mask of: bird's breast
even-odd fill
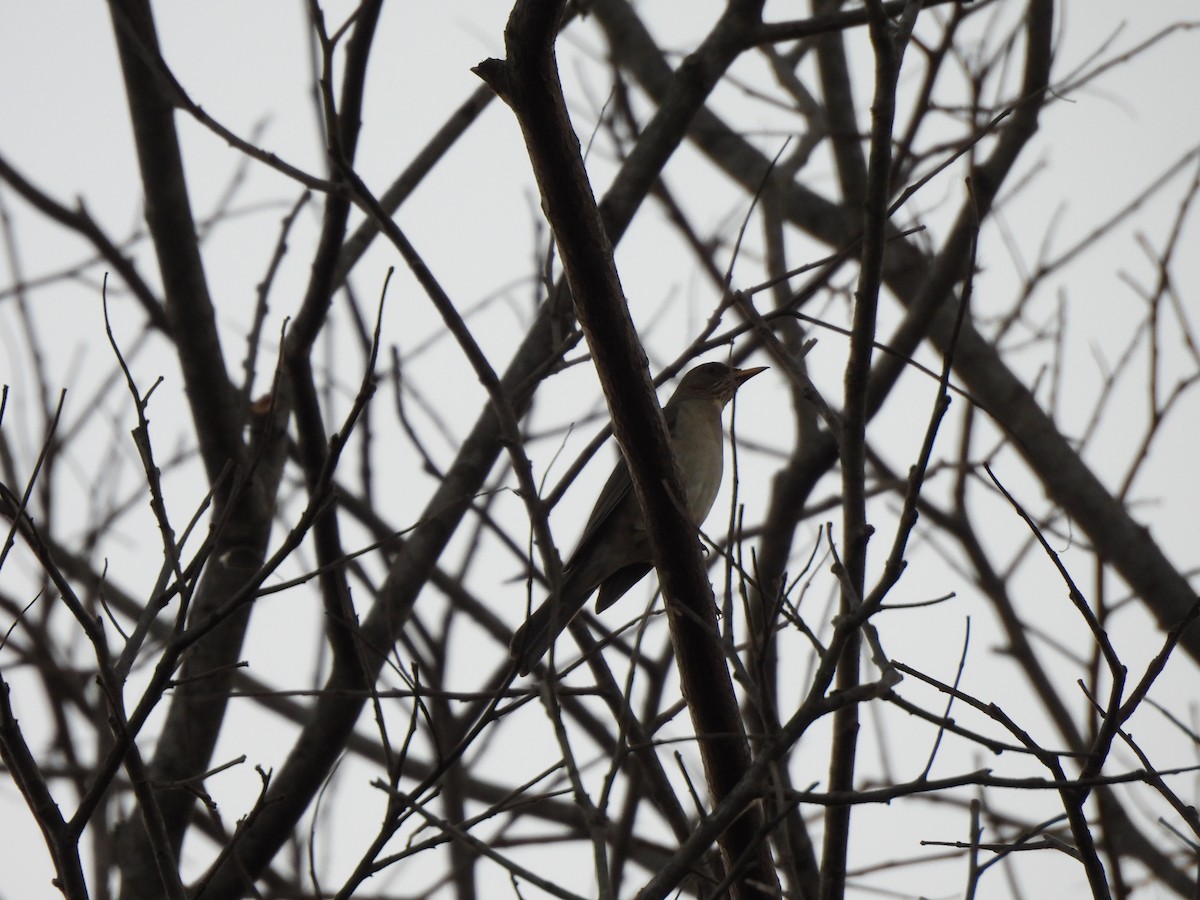
[[[678,411],[672,432],[672,442],[684,479],[688,510],[697,525],[702,524],[712,507],[721,483],[723,464],[723,437],[720,406],[715,402],[698,401],[683,404]]]

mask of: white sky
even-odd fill
[[[141,199],[122,87],[104,4],[45,2],[0,5],[0,152],[33,182],[67,205],[80,201],[119,240],[141,227]],[[1027,261],[1035,257],[1050,219],[1059,212],[1052,252],[1069,246],[1199,143],[1200,30],[1185,31],[1042,113],[1042,131],[1021,162],[1026,171],[1044,165],[1033,186],[1005,211],[1004,220]],[[512,114],[498,102],[491,106],[397,217],[442,283],[462,309],[504,288],[508,300],[473,320],[496,367],[502,367],[530,312],[537,200]],[[155,5],[164,55],[195,101],[237,133],[249,137],[261,122],[260,145],[312,172],[322,173],[318,130],[310,91],[310,50],[299,3],[272,0],[176,0]],[[387,6],[372,63],[359,162],[367,183],[380,192],[478,82],[469,69],[486,56],[500,56],[507,3],[393,2]],[[1060,289],[1072,316],[1062,415],[1065,429],[1080,428],[1090,408],[1071,408],[1076,393],[1091,400],[1098,383],[1094,355],[1112,361],[1143,311],[1123,275],[1147,285],[1153,273],[1133,248],[1133,235],[1143,232],[1157,244],[1195,164],[1095,251],[1045,286],[1047,313]],[[243,338],[278,225],[299,192],[281,177],[255,165],[234,207],[242,212],[205,241],[205,259],[231,368],[241,364]],[[32,292],[37,321],[53,326],[56,344],[49,360],[50,389],[68,388],[67,421],[82,414],[98,374],[110,368],[93,271],[86,279]],[[1200,480],[1186,475],[1194,465],[1195,400],[1136,493],[1154,504],[1139,511],[1182,569],[1195,564]],[[1064,42],[1054,65],[1060,78],[1114,37],[1108,53],[1134,47],[1166,25],[1200,13],[1194,0],[1132,4],[1103,0],[1067,4]],[[644,324],[665,297],[700,298],[680,305],[695,312],[712,302],[684,249],[654,237],[661,213],[648,209],[617,254],[636,319]],[[5,817],[24,823],[0,843],[0,898],[49,896],[47,853],[11,786],[0,785]],[[0,297],[0,382],[10,386],[4,430],[31,459],[41,435],[22,431],[37,397],[10,293]],[[745,211],[742,193],[684,151],[668,170],[668,179],[707,228],[731,236]],[[91,255],[0,185],[12,220],[27,281],[60,270]],[[485,401],[482,390],[445,340],[417,359],[415,375],[427,390],[437,383],[454,433],[463,434]],[[195,212],[203,218],[216,205],[241,159],[217,138],[180,118]],[[438,319],[402,268],[389,291],[385,339],[409,352],[442,330]],[[602,47],[586,23],[563,40],[563,75],[579,126],[593,122],[603,82],[586,61]],[[143,389],[161,374],[167,379],[151,407],[164,450],[187,424],[175,368],[160,347],[140,355],[133,365]],[[319,204],[307,208],[291,240],[292,251],[277,282],[266,334],[276,334],[306,281],[309,245],[318,223]],[[686,50],[707,30],[717,4],[656,2],[640,4],[664,46]],[[1132,441],[1139,433],[1139,395],[1119,398],[1138,428],[1123,429],[1119,418],[1105,429],[1091,459],[1107,478],[1127,465]],[[1008,304],[1014,290],[1013,262],[995,232],[983,249],[980,303]],[[582,368],[548,385],[546,423],[578,415],[580,391],[588,391],[587,411],[599,413],[590,375]],[[943,675],[956,660],[962,617],[931,647],[917,626],[896,656],[921,660]],[[387,266],[401,265],[391,252],[378,245],[356,269],[355,284],[362,296],[378,295]],[[685,344],[686,311],[650,335],[651,362],[662,364]],[[841,354],[835,341],[825,336],[812,358],[819,384],[836,392]],[[113,535],[108,553],[127,584],[143,551],[132,532]],[[954,208],[959,190],[952,180],[929,187],[913,208],[939,221],[937,205]],[[779,393],[755,382],[738,422],[767,419]],[[114,327],[125,344],[138,336],[142,314],[126,300],[115,298]],[[1185,239],[1179,293],[1197,297],[1196,236]],[[1194,667],[1176,665],[1164,689],[1182,703],[1194,693]],[[195,507],[204,485],[186,478],[169,482],[180,510]],[[406,525],[423,503],[426,484],[397,499],[396,521]],[[123,464],[109,463],[125,491],[137,488],[131,446]],[[99,460],[76,459],[81,494],[96,476]],[[913,410],[888,408],[879,429],[902,429]],[[259,659],[259,670],[287,680],[291,659]],[[612,169],[599,145],[592,160],[599,192]],[[1154,634],[1142,624],[1130,626],[1130,640],[1143,651]],[[881,811],[862,811],[861,827],[890,828]],[[111,409],[113,433],[128,432],[128,410]],[[810,187],[832,190],[827,168],[814,167]],[[581,423],[572,445],[577,449],[595,433],[596,422]],[[800,5],[768,4],[769,18],[795,15]],[[1018,470],[1008,473],[1035,502],[1041,495]],[[295,610],[281,605],[266,621],[295,622]],[[136,255],[143,274],[152,276],[151,256],[140,243]],[[0,259],[0,290],[14,279],[6,254]],[[859,68],[856,87],[867,104],[869,68]],[[252,772],[228,790],[231,802],[256,779]],[[733,90],[720,94],[727,107],[750,103]],[[352,391],[360,373],[338,370],[338,379]],[[906,601],[942,591],[914,584]],[[770,485],[744,483],[749,503]],[[556,521],[568,545],[578,523]],[[334,4],[328,20],[336,23],[348,4]],[[961,873],[948,871],[945,886],[961,884]],[[1193,324],[1200,324],[1200,309],[1192,302]]]

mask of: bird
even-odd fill
[[[509,651],[521,675],[528,675],[575,616],[582,611],[592,593],[599,589],[595,610],[600,613],[618,600],[651,570],[653,562],[650,543],[626,462],[622,456],[603,487],[576,546],[564,566],[558,594],[549,596],[514,634]],[[724,363],[712,362],[693,367],[683,378],[663,409],[674,452],[681,470],[689,515],[698,529],[712,508],[722,479],[723,445],[722,411],[742,384],[768,367],[738,369]]]

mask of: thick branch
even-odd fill
[[[713,800],[719,803],[750,764],[750,754],[715,622],[715,606],[692,524],[686,514],[680,475],[648,372],[647,361],[627,307],[612,256],[612,247],[591,190],[559,84],[553,46],[561,3],[551,0],[517,2],[506,30],[508,60],[501,70],[494,63],[483,70],[511,104],[521,125],[547,216],[553,228],[579,320],[596,364],[613,419],[613,431],[623,451],[643,511],[667,607],[684,696],[695,725]],[[718,838],[727,867],[742,869],[734,896],[774,896],[779,885],[762,831],[760,807],[752,805]]]

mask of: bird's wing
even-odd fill
[[[632,480],[623,454],[618,449],[618,461],[606,482],[598,498],[575,548],[564,566],[564,572],[569,572],[575,562],[586,557],[586,550],[608,522],[613,513],[632,492]],[[673,431],[677,417],[677,405],[669,401],[663,409],[668,432]]]
[[[609,522],[614,512],[632,492],[632,481],[623,456],[621,456],[602,489],[578,542],[569,559],[564,566],[564,572],[569,571],[578,560],[586,558],[588,548],[604,530],[604,526]]]
[[[598,614],[611,606],[647,575],[653,567],[650,562],[633,564],[622,568],[606,578],[600,585],[595,607]]]

